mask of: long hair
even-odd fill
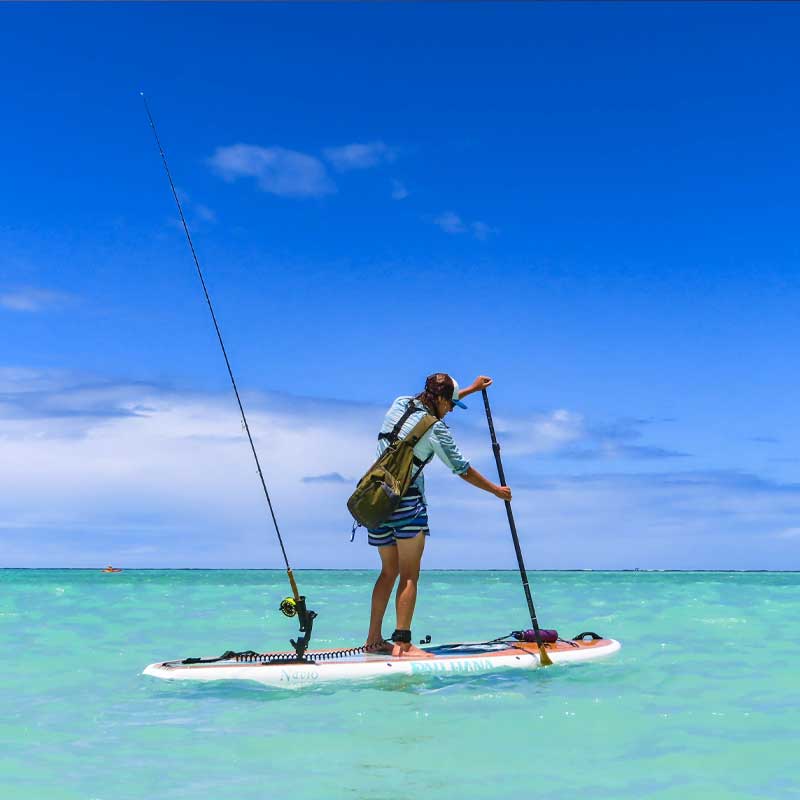
[[[453,399],[454,385],[452,378],[447,373],[435,373],[427,377],[424,390],[419,394],[415,398],[422,402],[438,419],[441,419],[435,405],[435,398],[442,397],[449,401]]]

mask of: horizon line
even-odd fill
[[[635,572],[654,573],[800,573],[800,569],[749,569],[715,568],[711,569],[645,568],[619,568],[615,569],[593,568],[581,568],[549,569],[543,568],[526,570],[533,573],[551,572],[556,573],[580,572],[621,573]],[[285,573],[285,569],[278,567],[250,568],[238,567],[120,567],[121,571],[132,572],[137,571],[235,571],[272,572]],[[95,566],[89,567],[72,567],[50,566],[48,567],[0,567],[0,571],[77,571],[102,572],[104,568]],[[424,571],[429,572],[502,572],[517,573],[518,569],[508,568],[432,568]],[[376,568],[371,567],[363,568],[303,568],[292,571],[301,572],[373,572]]]

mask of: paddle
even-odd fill
[[[520,574],[536,640],[539,649],[540,665],[549,667],[552,663],[543,643],[532,598],[510,501],[504,501],[515,550]],[[506,486],[505,476],[500,456],[500,446],[496,438],[487,391],[484,387],[482,392],[486,415],[492,443],[500,484]]]

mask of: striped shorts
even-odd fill
[[[410,539],[416,537],[420,532],[424,535],[429,535],[427,508],[424,499],[418,489],[412,487],[402,498],[400,504],[389,520],[378,528],[368,529],[368,541],[370,545],[379,546],[395,545],[397,539]]]

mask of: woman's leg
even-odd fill
[[[371,649],[381,650],[386,648],[383,644],[382,625],[383,619],[393,587],[398,575],[398,549],[396,545],[384,545],[377,548],[381,559],[381,572],[375,584],[372,595],[370,623],[366,644]]]
[[[410,630],[416,601],[418,581],[422,556],[425,544],[425,534],[421,530],[414,538],[397,540],[397,548],[399,579],[396,600],[397,626],[398,630]],[[428,655],[410,643],[396,643],[392,655]]]

